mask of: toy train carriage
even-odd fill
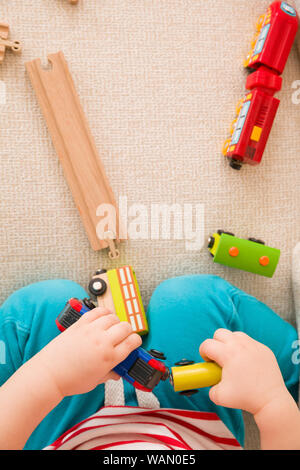
[[[62,311],[56,319],[56,324],[59,330],[62,332],[64,331],[75,323],[86,313],[91,310],[95,308],[95,306],[89,299],[79,300],[75,298],[71,298],[66,304]]]
[[[215,262],[227,266],[267,277],[272,278],[274,274],[280,258],[280,250],[266,246],[262,241],[254,239],[241,239],[234,236],[233,234],[220,231],[214,234],[209,240],[208,248]]]
[[[225,141],[222,154],[230,160],[230,166],[237,170],[241,169],[243,162],[254,166],[260,163],[272,128],[280,101],[274,97],[275,93],[281,90],[282,80],[280,76],[284,69],[298,29],[299,21],[296,10],[285,2],[273,2],[266,14],[261,17],[258,24],[256,36],[252,44],[252,49],[244,65],[255,72],[247,77],[246,89],[248,90],[246,96],[238,102],[236,117],[231,126],[230,138]]]
[[[98,305],[106,308],[115,313],[121,321],[127,321],[131,324],[133,331],[141,335],[147,334],[149,332],[147,320],[140,293],[139,288],[134,270],[130,266],[126,266],[117,269],[107,270],[100,270],[96,272],[89,284],[89,290],[91,294],[97,297]]]
[[[146,351],[142,348],[138,348],[131,353],[125,360],[114,368],[114,371],[137,389],[147,392],[151,392],[158,384],[161,380],[166,381],[169,377],[170,374],[168,369],[164,364],[153,357]]]
[[[181,366],[179,362],[177,367],[172,367],[169,378],[170,382],[173,387],[175,392],[180,392],[180,394],[190,396],[197,392],[199,388],[203,388],[210,387],[217,384],[221,381],[222,374],[222,370],[220,366],[213,362],[205,362],[196,364],[191,361],[182,360],[182,363],[186,362],[188,364]]]
[[[252,165],[260,164],[280,102],[280,101],[260,88],[256,88],[245,96],[238,105],[237,111],[239,111],[238,117],[233,123],[231,131],[232,137],[225,142],[223,149],[223,155],[230,159],[230,166],[237,170],[241,169],[243,162]],[[260,76],[262,79],[262,72],[257,72]],[[276,84],[281,88],[281,82]],[[280,77],[276,78],[281,81]]]
[[[292,47],[298,28],[299,19],[296,10],[286,2],[277,1],[271,4],[266,14],[261,16],[258,21],[256,34],[252,43],[252,47],[243,66],[248,68],[255,69],[263,65],[273,70],[279,74],[282,74]]]

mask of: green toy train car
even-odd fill
[[[267,277],[272,278],[274,274],[278,264],[280,256],[280,250],[266,246],[265,243],[260,240],[249,238],[248,240],[235,237],[232,233],[226,232],[219,230],[218,232],[213,234],[209,239],[208,248],[215,262],[223,265],[242,270]]]

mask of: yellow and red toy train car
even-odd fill
[[[247,94],[239,101],[236,112],[237,116],[231,126],[231,137],[224,142],[223,153],[229,160],[232,168],[239,170],[244,162],[254,166],[260,163],[274,122],[280,101],[273,96],[282,88],[282,74],[292,47],[298,29],[299,21],[296,10],[285,2],[278,1],[271,4],[266,14],[259,18],[256,35],[252,43],[252,47],[244,65],[253,72],[247,78],[246,86]]]

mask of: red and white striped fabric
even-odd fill
[[[65,433],[45,450],[219,450],[242,450],[240,445],[217,415],[212,413],[171,409],[151,409],[120,406],[109,406],[101,409],[89,418],[76,425]]]

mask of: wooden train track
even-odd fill
[[[6,49],[9,49],[16,53],[21,52],[22,48],[20,41],[12,41],[8,39],[9,37],[9,25],[6,23],[0,23],[0,63],[2,63],[5,57]]]
[[[119,242],[119,219],[118,210],[115,199],[103,166],[99,157],[87,120],[83,111],[67,64],[62,52],[47,56],[52,67],[44,70],[39,59],[26,63],[26,68],[48,126],[54,146],[61,162],[64,172],[75,202],[80,214],[91,245],[94,250],[100,250],[112,245],[112,240],[107,240],[104,233],[101,238],[97,232],[98,221],[97,210],[100,205],[107,204],[115,208],[115,220],[109,220],[109,231],[115,235],[115,239]]]

